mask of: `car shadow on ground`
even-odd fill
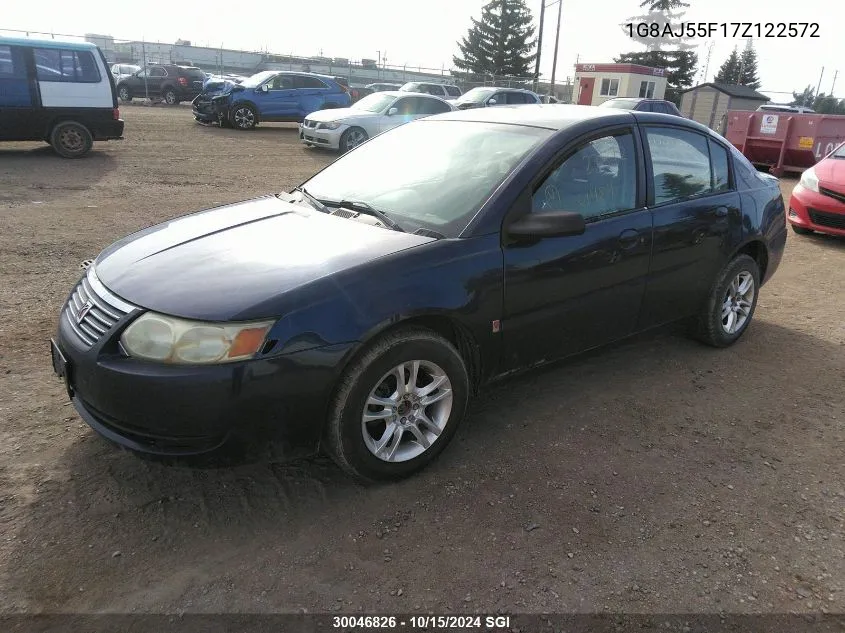
[[[112,154],[97,149],[105,149],[104,145],[96,143],[88,154],[74,159],[69,159],[58,156],[49,144],[26,143],[24,147],[0,148],[0,166],[4,162],[13,160],[17,163],[24,161],[29,161],[35,166],[42,167],[46,165],[53,165],[58,164],[69,167],[73,165],[82,166],[89,169],[93,167],[102,171],[110,171],[116,167],[116,161]]]
[[[845,250],[845,237],[821,233],[814,232],[810,234],[795,236],[796,239],[807,239],[812,241],[813,243],[822,247],[831,248],[841,250]]]
[[[823,340],[758,319],[738,344],[724,351],[703,347],[672,330],[638,336],[620,344],[509,379],[489,387],[471,404],[469,418],[439,460],[408,481],[364,487],[352,482],[322,456],[287,464],[263,462],[218,469],[199,469],[153,463],[114,447],[91,432],[83,433],[54,468],[54,476],[34,482],[35,492],[21,531],[13,536],[11,567],[19,560],[18,592],[48,609],[69,604],[87,580],[111,573],[104,561],[121,556],[167,560],[185,551],[262,535],[277,544],[309,530],[340,531],[356,516],[389,516],[396,508],[421,507],[451,515],[457,502],[478,505],[477,512],[498,512],[486,507],[485,495],[504,483],[543,480],[551,493],[583,479],[585,483],[606,477],[611,465],[643,498],[638,502],[687,506],[688,499],[707,491],[721,464],[751,454],[770,455],[783,451],[782,444],[821,433],[822,422],[811,416],[798,421],[790,411],[772,408],[770,376],[773,366],[795,391],[795,402],[801,402],[808,384],[821,389],[815,376],[841,376],[841,342]],[[575,502],[559,502],[566,505],[573,525],[596,523],[595,515]],[[560,495],[545,497],[540,484],[541,507],[532,511],[541,517]],[[666,472],[667,464],[684,470],[681,485]],[[748,499],[771,494],[771,487],[750,491]],[[319,547],[322,531],[312,532],[312,547]],[[769,356],[764,363],[757,360],[761,347]]]

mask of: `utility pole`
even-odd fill
[[[817,97],[819,94],[821,84],[823,75],[824,73],[824,67],[822,67],[820,76],[818,84],[815,95]]]
[[[838,70],[836,70],[834,76],[832,84],[831,89],[830,95],[833,96],[834,94],[834,89],[836,81],[838,74]]]
[[[553,64],[549,93],[553,96],[554,92],[556,67],[557,62],[561,20],[562,8],[562,0],[558,0],[559,11],[558,12],[557,26],[555,42]]]
[[[541,56],[544,21],[545,5],[545,0],[541,0],[541,7],[539,23],[539,31],[537,47],[537,52],[534,77],[534,89],[537,93],[539,89],[540,66]]]
[[[378,61],[377,66],[377,80],[381,81],[381,68],[380,70],[381,62],[381,51],[377,50]]]

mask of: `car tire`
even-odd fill
[[[251,106],[247,104],[238,104],[231,109],[229,115],[229,121],[232,127],[239,130],[251,130],[257,125],[257,115],[255,109]]]
[[[428,329],[414,327],[397,329],[376,340],[344,371],[335,393],[324,435],[323,448],[347,474],[362,482],[402,479],[418,471],[435,459],[451,440],[465,414],[469,393],[469,379],[466,364],[458,351],[449,341]],[[399,388],[398,371],[402,367],[404,389]],[[412,371],[417,371],[415,384],[411,386]]]
[[[133,98],[131,91],[127,86],[123,85],[118,87],[118,95],[123,102],[131,102]]]
[[[164,102],[168,105],[179,105],[179,99],[175,89],[169,88],[164,91],[163,96]]]
[[[791,223],[791,227],[794,233],[798,235],[809,235],[815,232],[811,229],[804,228]]]
[[[750,255],[740,254],[733,259],[720,273],[712,288],[704,306],[693,322],[693,335],[701,342],[714,347],[721,348],[728,347],[737,341],[748,328],[756,308],[760,285],[760,271],[757,263]]]
[[[339,143],[340,151],[345,152],[350,151],[364,142],[368,139],[368,135],[364,129],[358,126],[347,129],[342,135]]]
[[[93,137],[87,127],[76,121],[61,121],[52,128],[50,135],[49,142],[56,153],[65,158],[77,158],[86,154],[91,148],[93,144]]]

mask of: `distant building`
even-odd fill
[[[665,69],[633,64],[606,63],[608,64],[577,64],[574,85],[573,101],[582,105],[598,105],[607,100],[616,97],[664,99],[667,83]]]
[[[752,111],[771,100],[768,97],[747,86],[713,83],[705,83],[682,91],[680,110],[684,116],[703,124],[720,133],[724,133],[726,118],[727,110],[741,110]]]

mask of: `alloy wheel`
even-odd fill
[[[233,117],[235,123],[238,128],[245,129],[251,128],[254,124],[255,116],[251,109],[244,107],[235,110]]]
[[[366,137],[365,133],[361,130],[355,129],[351,129],[347,134],[346,145],[346,149],[349,150],[353,149],[365,141]]]
[[[370,393],[363,410],[361,427],[366,446],[375,457],[387,462],[403,462],[416,458],[431,447],[444,430],[451,414],[453,399],[452,385],[445,371],[438,365],[429,361],[415,360],[399,364],[381,378]]]
[[[738,274],[727,288],[722,306],[721,315],[722,327],[727,334],[734,334],[742,329],[746,325],[754,303],[755,293],[755,284],[752,273],[743,271]]]

